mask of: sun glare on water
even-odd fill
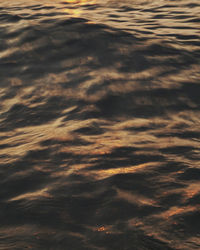
[[[64,2],[72,4],[77,4],[81,5],[86,4],[91,4],[95,3],[95,0],[67,0]]]
[[[69,6],[67,5],[66,9],[65,10],[66,13],[74,17],[80,17],[80,16],[82,13],[82,9],[78,7],[77,9],[77,6],[92,5],[96,3],[96,0],[66,0],[65,3],[68,4],[69,4]]]

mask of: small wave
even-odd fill
[[[1,179],[0,186],[1,207],[0,248],[5,249],[112,249],[170,249],[192,250],[199,248],[199,198],[200,194],[199,181],[199,110],[200,106],[199,95],[199,16],[200,4],[195,0],[169,1],[105,1],[92,0],[70,1],[49,3],[45,0],[40,3],[34,0],[27,3],[23,1],[13,2],[2,1],[0,11],[0,170]]]

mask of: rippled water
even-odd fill
[[[177,249],[186,250],[200,249],[200,111],[200,0],[113,0],[47,1],[11,1],[2,0],[0,4],[0,174],[0,249],[5,250],[9,249],[96,250],[158,250]]]

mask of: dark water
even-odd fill
[[[200,0],[144,0],[102,1],[98,0],[42,1],[0,1],[0,179],[0,250],[28,249],[45,250],[159,250],[176,249],[187,250],[200,249],[200,79]]]

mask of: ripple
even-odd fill
[[[199,58],[199,21],[200,5],[197,0],[166,1],[140,0],[135,1],[95,0],[66,1],[49,3],[45,0],[9,2],[2,0],[0,11],[0,142],[1,207],[0,248],[5,249],[97,249],[132,249],[145,250],[172,249],[191,250],[199,248],[199,198],[200,194],[199,181],[199,134],[200,122],[199,79],[200,75]]]

